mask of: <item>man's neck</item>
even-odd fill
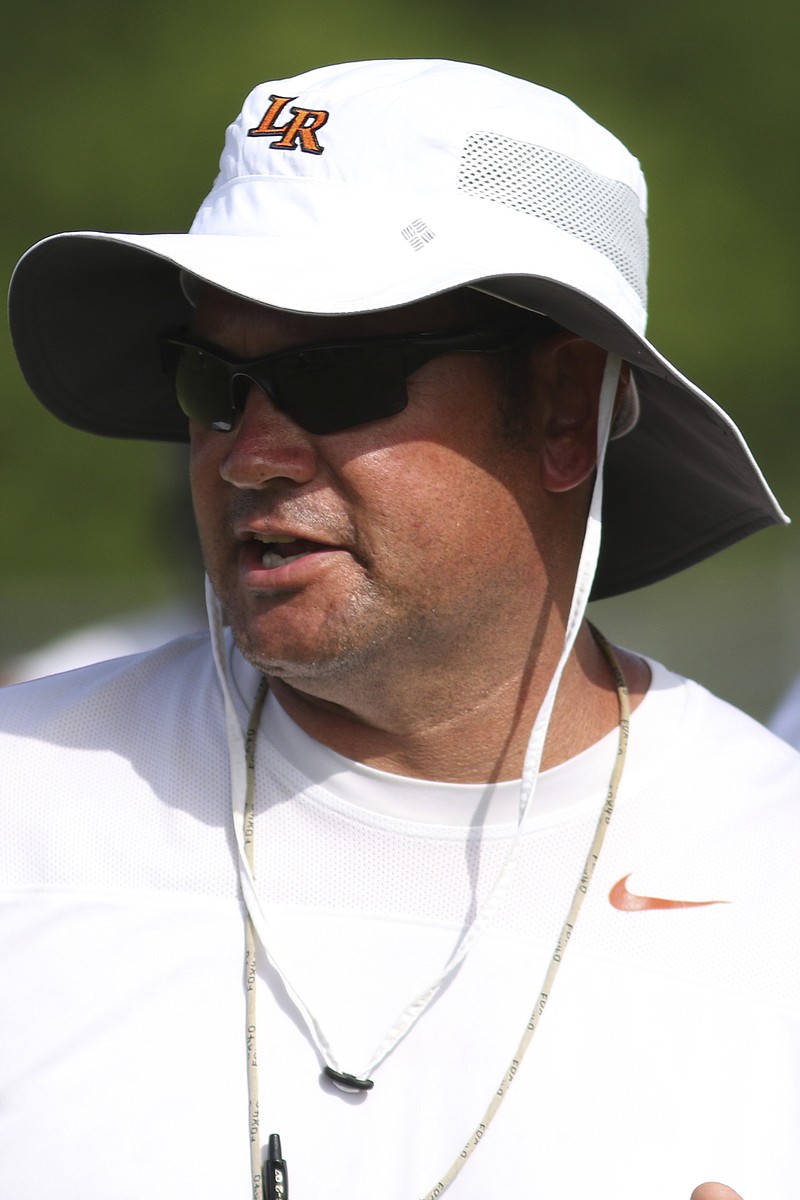
[[[527,678],[502,679],[491,687],[465,687],[459,696],[435,697],[428,693],[414,705],[346,707],[308,694],[279,679],[270,680],[273,691],[283,708],[309,735],[347,757],[396,774],[453,782],[485,782],[518,778],[533,725],[556,665],[540,655]],[[582,629],[564,671],[544,747],[542,766],[546,770],[580,753],[615,728],[619,720],[618,694],[610,667],[587,627]],[[642,699],[649,684],[649,670],[643,660],[618,650],[634,709]]]

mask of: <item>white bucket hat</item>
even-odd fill
[[[25,378],[38,398],[64,422],[89,431],[123,437],[186,440],[186,423],[161,364],[158,335],[189,320],[191,309],[180,282],[185,273],[265,305],[311,314],[358,313],[404,305],[466,284],[547,316],[631,363],[641,408],[636,427],[608,447],[603,508],[603,540],[592,597],[602,598],[654,582],[756,531],[786,520],[735,425],[715,403],[674,369],[646,340],[646,188],[639,164],[617,139],[559,94],[484,67],[435,59],[343,63],[257,86],[227,132],[219,174],[188,233],[144,235],[85,232],[58,235],[34,245],[15,268],[10,295],[11,334]]]

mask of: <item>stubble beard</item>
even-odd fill
[[[296,653],[291,649],[270,649],[268,628],[269,615],[252,619],[235,601],[224,608],[236,645],[246,660],[263,674],[305,691],[322,694],[357,689],[367,692],[378,677],[384,682],[409,665],[408,659],[417,657],[415,650],[421,639],[427,642],[426,629],[430,623],[424,615],[412,619],[408,613],[400,615],[393,611],[372,581],[365,578],[357,595],[352,593],[321,622],[313,638],[313,643],[306,648],[298,638]]]
[[[235,643],[245,659],[268,678],[278,680],[296,691],[346,707],[361,708],[408,702],[445,682],[458,662],[473,655],[473,648],[485,623],[484,613],[477,613],[466,629],[447,620],[436,607],[421,611],[389,602],[373,580],[363,579],[359,593],[351,594],[321,627],[314,639],[315,647],[294,654],[271,652],[251,619],[232,608],[230,622]]]

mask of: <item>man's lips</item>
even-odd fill
[[[294,574],[287,570],[295,564],[306,560],[311,561],[315,556],[343,549],[336,544],[320,541],[291,533],[264,532],[249,530],[243,535],[239,535],[242,542],[241,557],[244,565],[249,572],[277,572]]]

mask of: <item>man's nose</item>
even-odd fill
[[[313,437],[276,406],[267,392],[257,384],[251,383],[238,421],[229,435],[230,444],[220,466],[220,474],[228,483],[240,488],[262,488],[274,479],[281,478],[297,483],[306,483],[314,477],[319,462]]]

